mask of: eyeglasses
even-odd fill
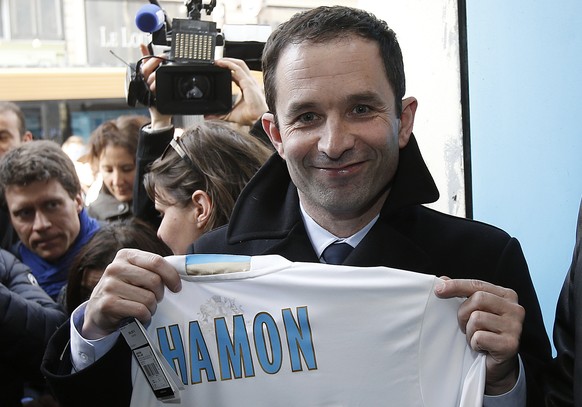
[[[176,137],[173,137],[169,144],[166,147],[160,157],[160,160],[164,160],[170,148],[171,147],[191,168],[196,169],[196,167],[190,158],[187,154],[184,147],[180,136]]]

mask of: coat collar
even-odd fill
[[[283,239],[299,226],[304,229],[300,215],[297,189],[291,181],[285,162],[276,152],[262,167],[242,191],[233,211],[228,228],[227,237],[229,243],[260,239]],[[384,217],[389,217],[400,209],[409,206],[433,202],[438,199],[439,193],[432,177],[422,157],[416,141],[412,134],[408,145],[400,151],[398,168],[394,178],[388,198],[381,211],[380,222]]]

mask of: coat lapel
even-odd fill
[[[406,236],[402,234],[387,221],[381,218],[378,221],[362,241],[346,259],[346,264],[357,266],[371,267],[380,265],[405,270],[427,273],[430,268],[430,257],[423,249],[419,247]]]

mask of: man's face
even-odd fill
[[[30,250],[45,260],[50,262],[58,260],[67,252],[79,234],[80,228],[79,214],[83,207],[82,197],[79,195],[73,199],[55,178],[45,182],[37,181],[25,186],[6,186],[5,195],[13,226],[23,244]]]
[[[394,94],[386,76],[378,45],[371,41],[353,36],[329,43],[289,45],[282,53],[276,72],[278,126],[264,121],[264,125],[281,157],[285,159],[292,179],[298,189],[301,201],[307,212],[316,219],[354,219],[378,212],[387,195],[386,188],[396,171],[400,149],[408,142],[409,133],[400,131],[402,125],[396,115]]]
[[[0,114],[0,157],[4,155],[8,151],[13,148],[17,147],[22,142],[18,127],[18,119],[15,113],[11,111],[5,111]]]

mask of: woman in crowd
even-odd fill
[[[205,232],[227,223],[236,200],[242,189],[272,152],[266,145],[255,137],[245,133],[239,133],[226,123],[219,121],[207,120],[189,128],[179,137],[173,138],[161,157],[154,161],[149,172],[145,176],[145,187],[149,196],[155,203],[156,210],[161,214],[162,218],[157,234],[172,250],[175,254],[185,254],[190,244]]]
[[[147,116],[131,115],[124,115],[116,119],[102,123],[91,135],[89,142],[89,154],[92,165],[102,180],[102,187],[95,201],[89,203],[88,208],[90,216],[98,220],[107,221],[126,218],[132,215],[133,186],[136,172],[136,153],[140,128],[150,120]]]

